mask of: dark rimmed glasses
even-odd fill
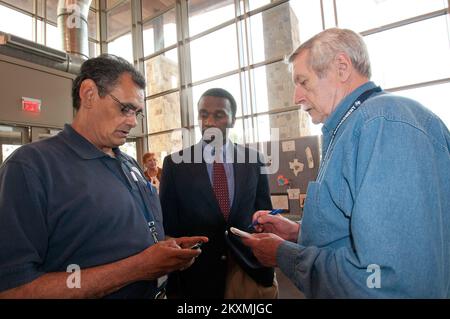
[[[110,93],[107,94],[116,102],[120,105],[121,110],[120,110],[123,115],[127,117],[136,116],[136,118],[141,119],[145,117],[142,109],[137,111],[137,107],[130,103],[124,103],[120,101],[120,100]]]

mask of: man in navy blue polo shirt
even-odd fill
[[[105,297],[128,298],[153,298],[158,292],[157,279],[172,271],[189,267],[200,253],[200,249],[189,249],[195,243],[208,241],[206,237],[184,237],[164,241],[161,209],[156,190],[147,182],[137,164],[133,159],[120,151],[118,147],[124,143],[130,131],[137,123],[136,117],[143,115],[145,79],[124,59],[111,55],[102,55],[83,63],[79,77],[73,83],[73,106],[78,111],[72,125],[66,125],[60,134],[46,140],[22,146],[0,167],[0,298],[88,298]]]

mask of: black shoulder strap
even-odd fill
[[[151,232],[151,234],[155,243],[158,242],[154,216],[153,215],[151,209],[150,198],[147,192],[154,192],[153,187],[149,181],[145,179],[140,169],[136,166],[132,166],[129,159],[124,156],[120,156],[119,160],[123,169],[128,171],[129,175],[131,175],[134,182],[135,182],[140,194],[140,196],[144,205],[144,216],[147,222]]]

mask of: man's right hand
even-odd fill
[[[136,256],[141,260],[140,265],[137,270],[140,272],[143,279],[148,279],[152,280],[177,270],[184,270],[193,264],[196,257],[200,255],[201,251],[200,249],[191,249],[190,247],[199,242],[207,242],[209,238],[202,236],[194,236],[190,237],[172,238],[167,240],[158,242],[157,244],[151,246]]]
[[[261,210],[254,213],[252,220],[258,222],[254,227],[257,232],[272,233],[277,235],[285,240],[297,242],[298,237],[300,230],[300,224],[292,221],[280,215],[269,215],[270,211],[266,210]]]
[[[190,249],[193,245],[199,242],[207,242],[209,238],[201,236],[175,238],[163,241],[149,247],[143,251],[135,255],[107,264],[82,269],[79,275],[81,279],[81,285],[79,289],[72,289],[67,286],[68,272],[57,272],[47,273],[30,282],[14,288],[0,292],[0,298],[95,298],[99,298],[109,294],[133,282],[144,280],[154,280],[173,271],[189,267],[194,261],[197,256],[201,253],[201,249]]]

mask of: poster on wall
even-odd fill
[[[289,201],[288,194],[284,194],[286,193],[282,194],[271,194],[271,200],[273,209],[281,209],[285,210],[284,213],[289,213]]]
[[[256,144],[248,145],[263,153],[266,157],[271,158],[270,166],[276,160],[278,160],[278,169],[268,174],[269,185],[271,194],[275,196],[274,200],[278,203],[272,207],[277,208],[285,208],[276,206],[282,204],[289,207],[289,214],[301,218],[304,208],[300,206],[304,205],[305,195],[309,182],[316,180],[320,161],[320,136],[307,136],[294,139],[276,142],[267,142],[263,149]],[[278,150],[278,154],[270,154],[271,150]],[[278,148],[273,146],[271,143],[279,143]],[[285,194],[283,197],[279,194]],[[287,199],[288,203],[284,203]]]

